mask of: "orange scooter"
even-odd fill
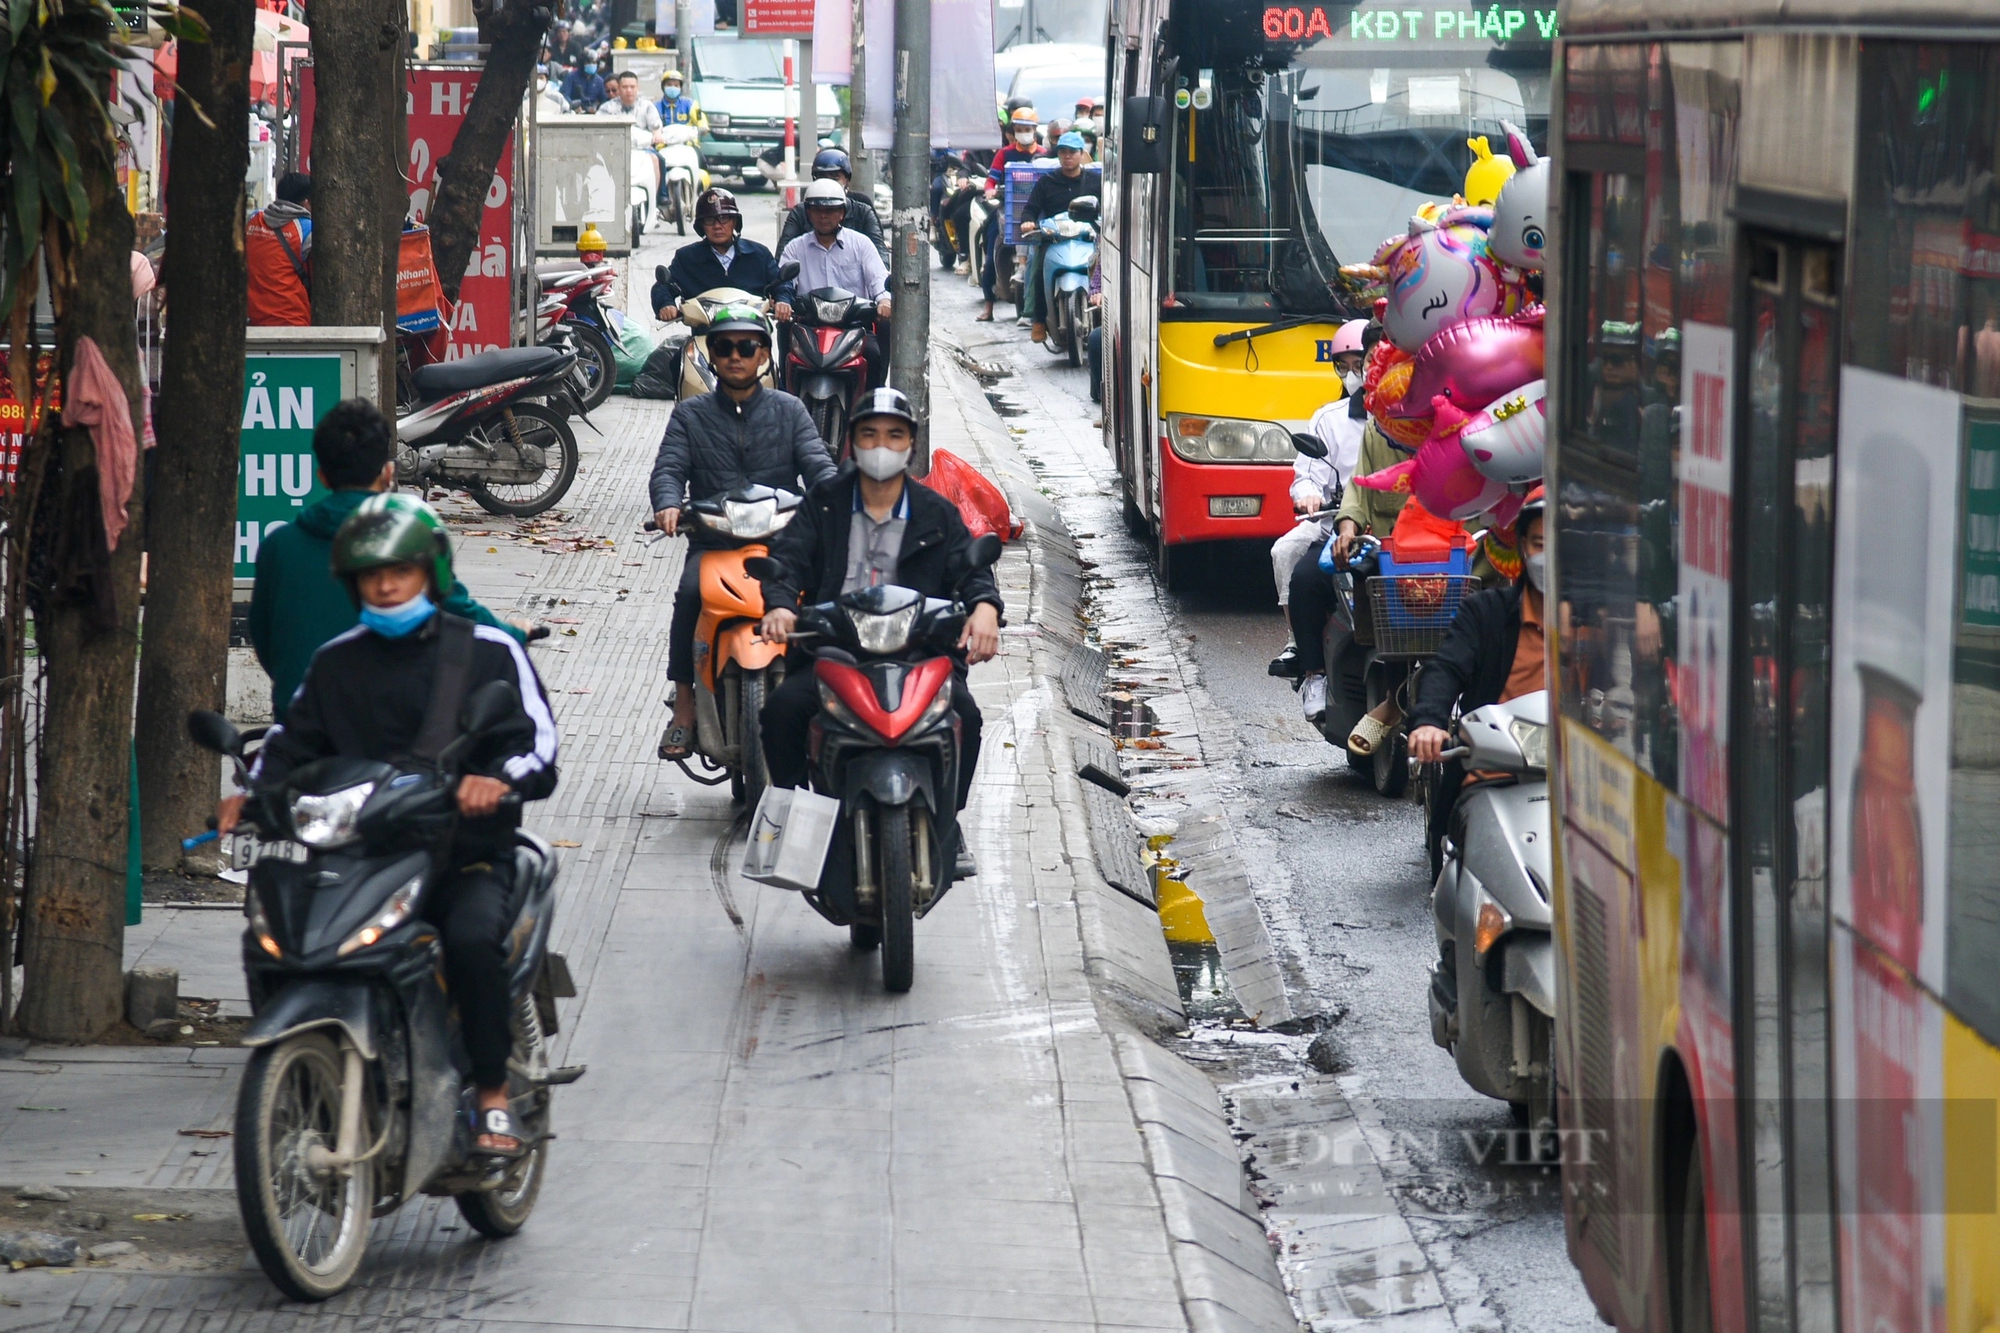
[[[757,484],[688,506],[689,520],[739,544],[729,549],[709,549],[699,553],[702,608],[695,633],[696,753],[705,772],[696,772],[685,758],[677,761],[691,778],[710,786],[729,779],[733,796],[753,810],[768,783],[761,731],[761,711],[768,696],[784,679],[785,647],[756,637],[765,610],[760,582],[744,572],[747,559],[768,555],[768,540],[794,519],[802,496]]]

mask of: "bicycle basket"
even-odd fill
[[[1408,574],[1368,578],[1367,589],[1373,613],[1377,655],[1387,657],[1416,657],[1436,654],[1464,599],[1476,586],[1472,576],[1451,574]]]

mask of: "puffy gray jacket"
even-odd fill
[[[762,387],[741,405],[723,391],[709,392],[676,405],[659,448],[649,485],[653,511],[682,507],[688,499],[708,499],[743,486],[758,484],[803,493],[835,475],[835,464],[803,404],[791,394]],[[705,529],[690,530],[691,543],[704,545]]]

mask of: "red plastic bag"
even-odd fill
[[[930,471],[921,481],[957,507],[973,537],[995,532],[1004,541],[1018,537],[1023,527],[1013,516],[1005,496],[996,485],[975,468],[947,450],[932,451]]]

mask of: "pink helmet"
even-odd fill
[[[1364,319],[1354,319],[1341,324],[1332,342],[1331,353],[1336,356],[1352,353],[1364,353],[1363,335],[1370,321]]]

